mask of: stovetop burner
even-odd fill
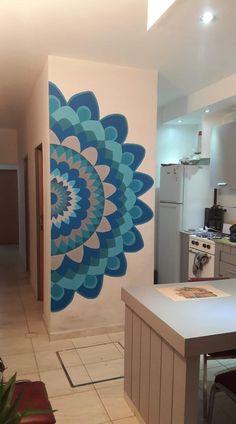
[[[221,239],[225,236],[221,233],[220,232],[206,231],[203,230],[203,231],[196,232],[194,235],[201,238],[205,238],[210,240]]]

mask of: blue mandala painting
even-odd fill
[[[88,299],[93,299],[98,296],[102,288],[104,275],[116,277],[125,275],[127,267],[126,252],[138,252],[144,245],[142,237],[137,227],[149,221],[153,216],[153,212],[140,198],[153,184],[153,178],[137,170],[145,155],[145,150],[141,145],[125,143],[128,131],[127,119],[121,114],[112,114],[100,119],[99,107],[95,95],[91,92],[84,92],[74,95],[67,101],[56,85],[50,82],[49,86],[51,183],[51,245],[52,267],[51,308],[54,312],[62,310],[68,306],[76,293]]]

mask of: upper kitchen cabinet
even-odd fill
[[[211,145],[210,179],[211,187],[216,188],[236,188],[236,174],[235,170],[236,164],[236,121],[234,121],[214,128],[212,132]]]

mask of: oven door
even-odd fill
[[[202,270],[199,270],[198,274],[196,276],[193,272],[193,267],[196,255],[200,253],[204,253],[196,249],[189,249],[189,253],[188,272],[188,277],[191,278],[213,278],[214,276],[214,260],[215,256],[208,253],[205,254],[208,256],[209,262],[204,265]]]

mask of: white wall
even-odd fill
[[[28,189],[29,197],[30,254],[30,279],[31,283],[36,295],[37,291],[37,252],[36,197],[35,193],[36,185],[35,160],[35,148],[42,143],[43,149],[44,190],[44,281],[45,285],[44,290],[44,314],[48,327],[50,315],[49,313],[50,307],[50,200],[49,165],[49,123],[48,100],[48,71],[46,63],[35,85],[31,95],[26,105],[23,116],[18,129],[19,141],[19,164],[20,186],[20,250],[23,256],[25,256],[25,226],[24,181],[24,158],[28,155],[28,175],[29,185]]]
[[[18,161],[17,140],[17,131],[13,129],[1,128],[0,129],[0,165],[4,164],[7,165],[16,165]]]
[[[156,183],[158,188],[160,184],[160,165],[163,163],[179,163],[179,160],[184,156],[194,153],[197,146],[197,137],[199,126],[195,125],[178,125],[174,126],[168,125],[162,125],[158,128],[157,141],[157,153],[156,157],[157,165],[157,176]]]
[[[224,207],[227,211],[224,218],[225,222],[229,223],[233,223],[236,219],[236,190],[223,188],[218,191],[218,204]],[[206,117],[203,122],[203,131],[204,143],[206,150],[210,151],[210,144],[212,129],[216,126],[222,125],[232,121],[233,117],[230,114],[226,116],[222,115],[210,117]]]
[[[138,170],[145,172],[154,177],[155,173],[155,155],[157,95],[157,74],[151,71],[116,66],[54,57],[49,57],[49,80],[56,84],[67,99],[76,93],[89,90],[94,92],[99,104],[101,117],[114,113],[121,113],[127,117],[129,128],[127,142],[140,144],[146,148],[145,158]],[[107,328],[111,326],[118,326],[124,322],[124,308],[120,298],[121,287],[135,284],[152,284],[153,280],[154,260],[154,220],[138,227],[144,240],[144,247],[140,252],[126,254],[128,264],[126,276],[118,278],[105,277],[103,287],[99,296],[93,300],[88,300],[76,294],[73,301],[65,310],[51,314],[51,332],[56,333],[84,329],[88,331],[99,331],[98,328]],[[154,187],[141,198],[154,210]]]

